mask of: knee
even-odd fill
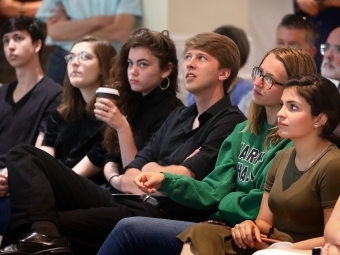
[[[35,146],[29,145],[19,145],[14,147],[7,153],[6,160],[6,164],[8,169],[11,169],[13,165],[13,163],[15,163],[23,161],[28,155],[32,155],[37,148]]]
[[[36,150],[36,147],[32,145],[18,145],[10,149],[7,155],[7,159],[9,159],[14,156],[18,154],[27,153],[31,153],[35,148]]]
[[[143,227],[141,227],[141,223],[143,222],[143,217],[128,217],[130,218],[125,218],[119,221],[117,225],[115,227],[113,231],[113,234],[118,232],[121,233],[123,232],[127,234],[131,233],[135,233],[141,231],[143,231]]]

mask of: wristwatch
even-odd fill
[[[321,255],[322,247],[314,247],[312,250],[312,255]]]

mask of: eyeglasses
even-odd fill
[[[268,88],[268,90],[275,84],[282,86],[284,86],[284,84],[276,82],[274,79],[269,76],[263,74],[263,71],[259,68],[261,67],[253,66],[252,72],[251,76],[254,81],[259,78],[262,77],[263,79],[263,84],[265,84]]]
[[[65,56],[64,58],[67,64],[68,63],[72,61],[73,61],[77,56],[79,60],[83,62],[91,59],[96,58],[96,56],[94,56],[87,52],[83,51],[77,54],[75,54],[71,53]]]
[[[323,55],[332,48],[334,54],[339,54],[340,52],[340,45],[331,45],[327,43],[323,44],[321,44],[320,47],[320,51],[322,55]]]

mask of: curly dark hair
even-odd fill
[[[140,113],[140,107],[139,107],[142,97],[141,93],[132,91],[129,82],[127,74],[128,64],[128,56],[131,48],[144,47],[150,50],[154,56],[159,59],[159,66],[161,70],[165,70],[171,62],[172,66],[172,71],[168,77],[170,82],[168,90],[173,91],[175,94],[178,90],[178,83],[177,79],[178,75],[178,61],[176,53],[176,48],[174,42],[170,39],[168,31],[165,30],[161,32],[152,31],[146,28],[140,28],[131,34],[127,40],[122,46],[119,54],[115,57],[111,72],[111,81],[109,86],[118,89],[120,93],[120,97],[117,101],[117,106],[126,117],[132,129],[135,124],[135,116]],[[106,125],[104,137],[103,146],[111,153],[115,153],[119,152],[119,145],[116,131],[108,125]]]

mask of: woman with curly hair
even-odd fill
[[[103,145],[112,154],[105,160],[104,169],[104,173],[107,180],[110,184],[118,190],[121,190],[120,185],[121,176],[118,171],[120,163],[124,167],[133,160],[137,152],[145,146],[151,137],[159,128],[172,110],[184,104],[175,96],[178,89],[177,79],[178,73],[178,63],[175,46],[173,42],[169,37],[166,31],[160,33],[143,28],[134,32],[123,45],[119,54],[116,58],[111,70],[112,78],[109,86],[118,89],[120,94],[116,105],[109,100],[104,98],[98,99],[94,112],[97,118],[107,123]]]

